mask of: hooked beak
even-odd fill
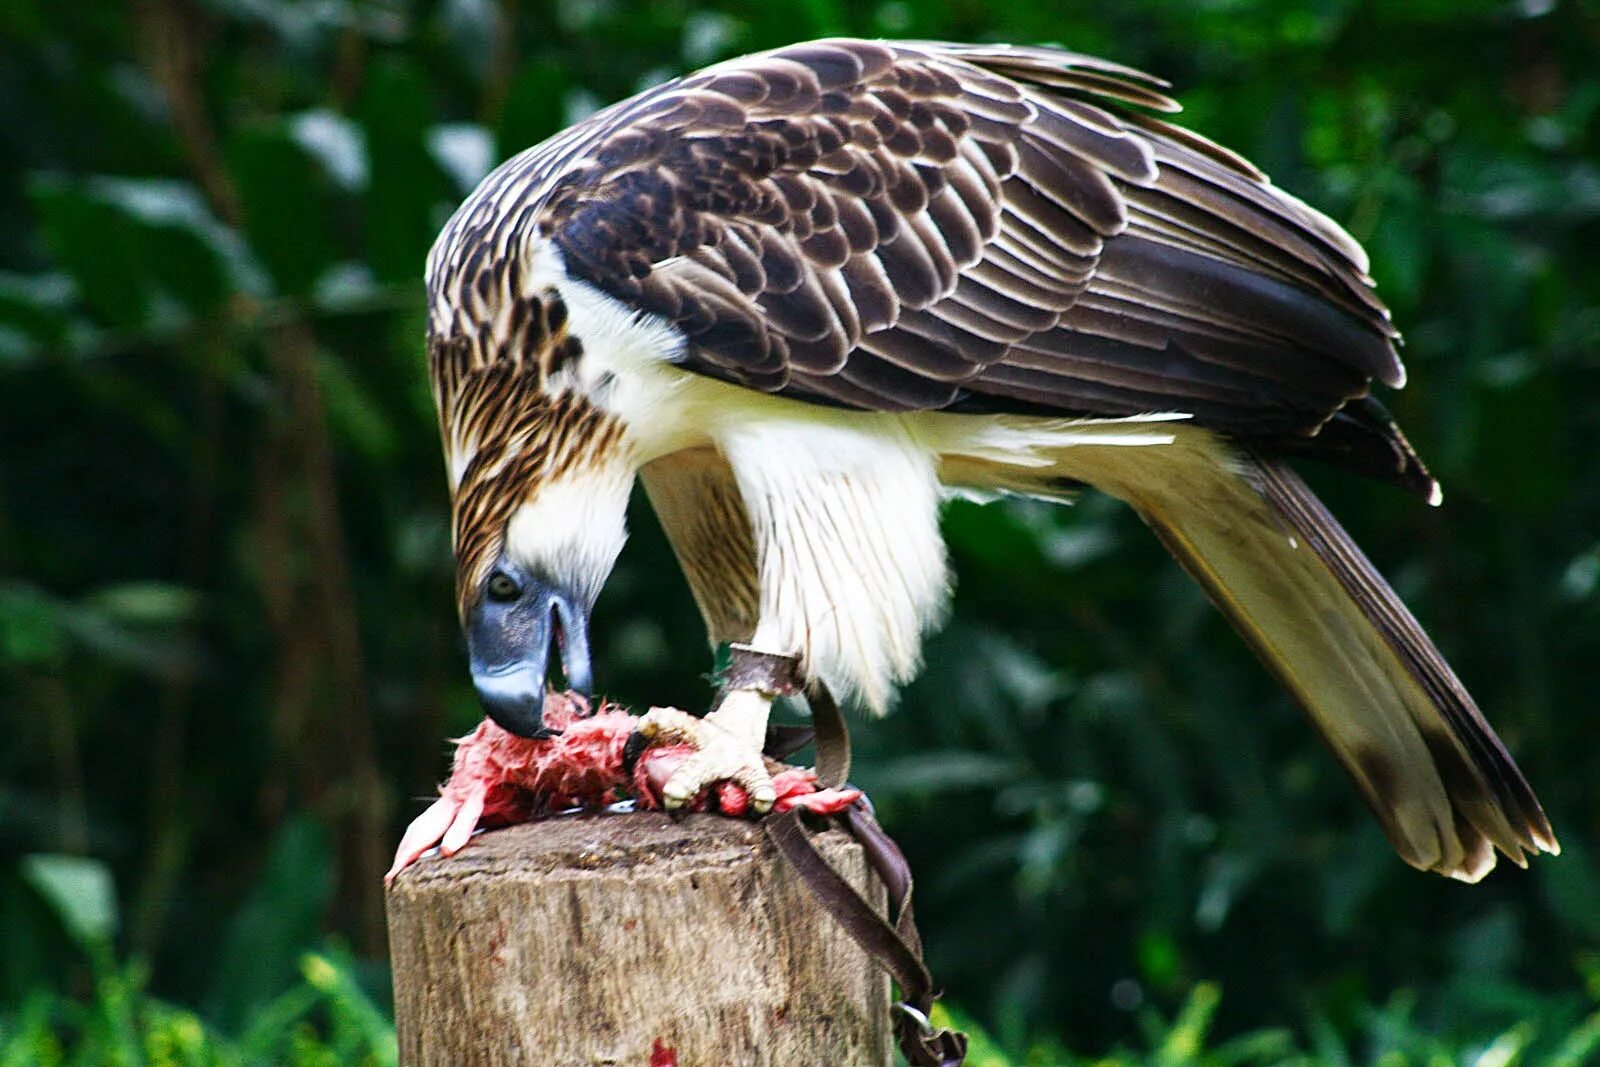
[[[560,733],[545,726],[542,717],[552,641],[557,645],[566,686],[587,696],[592,688],[592,668],[588,640],[588,610],[580,599],[550,584],[530,583],[517,599],[508,603],[481,600],[468,620],[466,632],[474,684],[485,711],[496,723],[517,736],[540,739]]]

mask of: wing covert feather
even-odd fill
[[[620,103],[511,163],[486,183],[501,217],[518,189],[532,211],[513,213],[561,249],[569,272],[677,325],[687,338],[686,368],[766,391],[864,409],[1024,410],[1094,416],[1175,410],[1254,445],[1316,455],[1318,430],[1377,381],[1396,386],[1404,379],[1387,313],[1373,293],[1363,252],[1335,223],[1275,187],[1238,155],[1147,113],[1177,110],[1158,79],[1110,62],[1049,48],[830,39],[723,63]],[[1410,447],[1390,447],[1389,423],[1346,419],[1335,461],[1363,434],[1377,435],[1365,456],[1399,455],[1389,480],[1432,485]]]

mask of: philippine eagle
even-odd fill
[[[573,688],[591,685],[588,615],[623,545],[629,489],[641,478],[706,620],[710,638],[798,658],[800,669],[877,712],[918,668],[921,637],[944,613],[951,584],[938,519],[950,491],[1066,499],[1088,485],[1132,505],[1311,716],[1408,864],[1467,880],[1557,844],[1538,802],[1504,747],[1420,626],[1286,461],[1313,458],[1389,482],[1437,504],[1438,485],[1369,389],[1404,384],[1395,329],[1373,290],[1363,249],[1335,223],[1278,188],[1240,156],[1150,114],[1177,110],[1158,79],[1117,64],[1052,48],[828,39],[725,62],[616,104],[499,166],[456,211],[427,258],[429,362],[452,494],[458,601],[476,687],[489,714],[508,731],[538,737],[552,642]],[[689,720],[700,749],[666,789],[680,803],[717,779],[745,783],[759,809],[772,795],[758,754],[773,694],[760,687],[733,691],[709,717]]]

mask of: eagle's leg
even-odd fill
[[[661,791],[667,808],[682,808],[711,785],[731,780],[748,792],[753,810],[760,814],[772,808],[776,794],[762,753],[772,701],[795,690],[798,661],[795,657],[760,652],[746,645],[734,644],[718,703],[703,719],[674,709],[654,709],[642,719],[637,732],[652,743],[688,743],[697,750],[673,774]]]
[[[692,744],[698,752],[681,766],[665,786],[664,799],[669,807],[681,807],[717,781],[732,780],[747,789],[758,812],[772,804],[772,787],[761,754],[771,702],[794,684],[795,662],[785,656],[766,656],[743,649],[757,628],[760,597],[758,564],[752,525],[731,468],[719,449],[704,446],[654,460],[641,471],[642,481],[704,617],[712,646],[729,644],[735,652],[716,704],[704,719],[664,708],[647,713],[638,731],[649,741]]]

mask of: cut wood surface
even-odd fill
[[[757,824],[709,814],[675,820],[657,813],[562,817],[480,834],[454,858],[428,857],[398,875],[387,896],[400,1058],[407,1067],[477,1065],[677,1067],[876,1067],[890,1063],[889,984],[883,973],[818,904],[773,849]],[[882,892],[857,845],[840,830],[819,836],[817,848],[849,881],[882,907]]]

